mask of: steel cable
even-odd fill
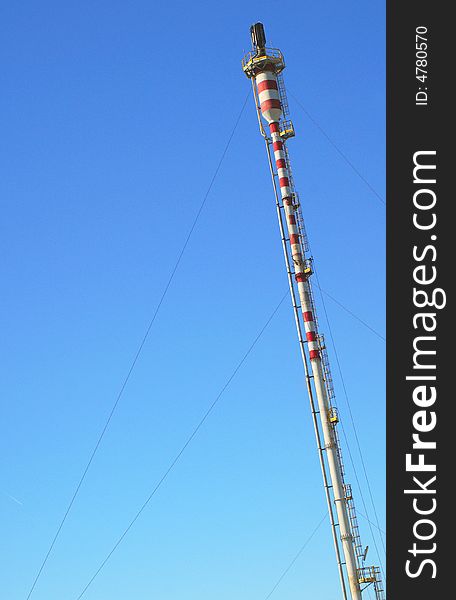
[[[352,162],[346,155],[338,146],[320,125],[310,114],[303,105],[293,93],[290,94],[298,105],[301,108],[308,118],[317,128],[327,140],[350,167],[353,171],[364,183],[383,205],[386,205],[385,201],[383,198],[368,181],[355,166]]]
[[[74,503],[106,432],[142,351],[154,323],[162,305],[182,259],[207,200],[216,178],[219,172],[243,113],[249,96],[249,92],[243,102],[242,107],[236,119],[211,180],[201,203],[169,277],[144,335],[141,341],[122,385],[94,447],[87,463],[73,493],[69,503],[56,531],[27,595],[26,600],[30,599],[57,540]]]
[[[321,297],[323,309],[328,327],[328,331],[330,336],[341,382],[348,409],[362,466],[367,485],[370,498],[373,508],[378,530],[380,532],[382,531],[379,525],[379,521],[374,501],[368,476],[354,419],[342,370],[336,347],[335,342],[324,299],[322,292]],[[367,507],[365,502],[348,441],[343,422],[341,421],[342,430],[345,440],[350,459],[358,486],[363,506],[366,513],[366,519],[368,522],[370,531],[382,572],[384,580],[386,581],[383,565],[372,528]],[[321,291],[321,288],[316,268],[314,266],[314,271],[317,285]],[[383,539],[380,533],[380,538],[385,554],[386,550]]]
[[[326,511],[324,515],[307,539],[304,543],[286,568],[282,573],[271,590],[268,594],[263,600],[268,600],[272,595],[295,563],[298,559],[304,550],[316,533],[327,517],[328,513]]]
[[[80,600],[104,567],[152,499],[183,454],[215,407],[226,390],[246,360],[279,309],[289,292],[287,290],[262,327],[254,339],[226,382],[222,387],[220,391],[189,436],[151,492],[112,547],[95,572],[76,599]]]

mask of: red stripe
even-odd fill
[[[304,274],[302,273],[296,273],[295,278],[297,282],[303,282],[305,281]]]
[[[296,224],[296,219],[294,215],[288,215],[289,224],[294,225]]]
[[[280,130],[278,122],[273,122],[269,124],[270,129],[271,133],[278,133]]]
[[[268,99],[261,103],[261,111],[264,112],[271,109],[281,109],[281,105],[280,100],[274,99]]]
[[[314,331],[310,331],[306,333],[306,339],[310,342],[316,341],[316,335]]]
[[[259,93],[265,90],[270,89],[278,89],[277,83],[275,80],[267,79],[268,80],[264,80],[257,85]]]
[[[278,168],[286,168],[286,163],[285,159],[278,159],[276,162],[277,169]]]
[[[313,320],[313,316],[311,311],[308,311],[303,313],[305,323],[306,322],[314,321]]]
[[[310,353],[310,359],[313,360],[319,358],[319,354],[318,350],[310,350],[309,355]]]
[[[299,242],[299,235],[297,234],[291,234],[290,237],[290,243],[291,245],[300,243]]]
[[[279,183],[280,187],[285,187],[289,186],[289,179],[286,177],[281,177],[283,178],[279,178]]]

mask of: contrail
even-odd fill
[[[13,501],[18,504],[18,505],[23,506],[23,503],[19,500],[13,496],[6,492],[2,492]]]

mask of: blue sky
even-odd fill
[[[249,50],[249,24],[262,19],[270,43],[283,49],[287,63],[285,78],[297,136],[288,146],[322,288],[384,335],[384,206],[341,157],[294,100],[294,95],[380,195],[384,197],[384,3],[296,2],[167,3],[99,1],[57,2],[44,1],[2,4],[1,197],[2,364],[1,505],[2,532],[0,597],[10,600],[24,599],[124,378],[211,179],[250,85],[239,66],[244,50]],[[39,600],[74,600],[216,396],[288,287],[266,158],[256,121],[251,97],[168,294],[109,429],[32,598]],[[84,597],[88,600],[148,599],[175,600],[263,600],[324,514],[325,503],[291,308],[287,300],[172,473]],[[384,530],[384,342],[329,299],[325,300],[380,522]],[[317,597],[322,600],[340,597],[329,525],[324,523],[271,598]],[[371,520],[373,516],[337,367],[330,347],[338,402]],[[363,540],[370,546],[370,562],[378,562],[366,521],[360,516]],[[347,479],[353,483],[358,510],[365,513],[346,451]]]

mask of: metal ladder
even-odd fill
[[[343,482],[345,499],[349,515],[350,527],[352,533],[357,565],[358,580],[360,585],[365,584],[366,587],[373,585],[376,600],[385,600],[384,591],[379,567],[369,567],[364,566],[365,553],[362,547],[356,513],[350,484],[344,484],[345,470],[342,458],[340,441],[337,429],[338,418],[337,409],[332,403],[335,398],[334,384],[326,346],[324,336],[318,333],[319,329],[314,295],[310,281],[308,281],[309,298],[316,328],[326,389],[330,407],[329,418],[331,425]],[[299,198],[294,185],[293,176],[287,147],[285,143],[283,147],[288,175],[290,189],[292,193],[293,203],[300,240],[304,265],[312,269],[312,259],[304,257],[309,249]],[[284,92],[280,94],[284,110],[286,98]],[[283,86],[283,79],[280,84]]]
[[[303,252],[306,253],[309,251],[309,246],[307,234],[305,229],[304,220],[302,213],[299,195],[296,191],[294,183],[293,175],[287,146],[284,143],[283,147],[283,151],[285,155],[285,159],[289,182],[289,186],[292,191],[293,203],[293,207],[295,212],[296,222],[299,234]]]
[[[337,407],[332,405],[332,402],[335,398],[335,393],[333,379],[330,367],[329,359],[325,342],[324,335],[319,333],[318,339],[325,382],[325,385],[327,392],[330,405],[329,417],[332,427],[340,467],[343,481],[345,477],[345,469],[343,461],[339,436],[336,425],[339,421],[339,419]]]
[[[353,499],[351,485],[344,483],[345,495],[349,516],[351,529],[353,537],[353,542],[357,563],[358,580],[361,585],[366,583],[366,587],[372,584],[374,589],[376,600],[385,600],[384,590],[381,575],[380,568],[375,566],[364,566],[364,562],[366,557],[366,550],[364,550],[361,542],[357,517],[356,511]]]
[[[277,74],[277,78],[278,90],[280,99],[282,106],[283,115],[288,117],[289,113],[289,108],[287,96],[285,87],[282,73]]]
[[[297,193],[295,193],[294,198],[295,204],[294,202],[296,217],[296,221],[298,228],[301,241],[303,248],[306,253],[309,251],[309,245],[307,235],[305,228],[304,221],[300,207],[300,202],[299,197]]]
[[[385,594],[382,581],[379,567],[372,566],[368,567],[363,567],[358,570],[358,579],[360,584],[367,584],[366,587],[372,584],[373,586],[376,600],[385,600]]]
[[[331,373],[329,359],[325,342],[324,335],[319,333],[319,342],[322,360],[322,365],[326,384],[328,395],[330,401],[335,398],[335,394],[332,374]]]
[[[353,536],[353,544],[355,549],[355,553],[357,560],[358,565],[358,569],[362,568],[364,560],[364,552],[360,538],[359,527],[355,508],[352,493],[352,489],[350,484],[345,484],[345,497],[348,509],[349,516],[352,534]]]

